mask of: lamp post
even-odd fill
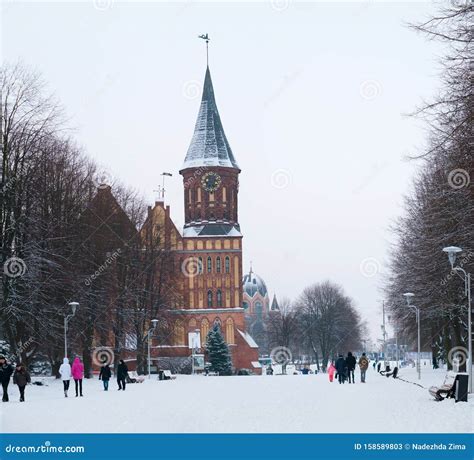
[[[150,380],[151,376],[151,357],[150,359],[151,346],[150,342],[152,333],[153,333],[156,328],[158,321],[157,319],[153,319],[152,321],[151,319],[152,326],[148,331],[146,335],[148,347],[147,346],[148,352],[148,377]]]
[[[64,318],[64,357],[68,358],[67,357],[67,338],[68,324],[71,318],[75,315],[77,307],[79,306],[79,302],[69,302],[68,304],[71,308],[72,314],[66,315],[65,313]]]
[[[416,313],[417,329],[417,366],[418,380],[422,379],[421,378],[421,362],[420,358],[421,352],[421,338],[420,315],[420,311],[419,307],[415,306],[411,302],[415,294],[409,292],[404,294],[407,302],[408,307],[414,309]]]
[[[468,388],[469,393],[472,393],[472,314],[471,307],[472,309],[471,288],[471,274],[467,272],[460,266],[455,266],[456,258],[457,254],[462,252],[462,248],[453,246],[443,248],[443,252],[447,253],[452,270],[454,272],[463,279],[465,286],[465,295],[467,296],[468,322],[468,354],[467,361],[469,380]]]

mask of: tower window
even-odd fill
[[[230,260],[228,256],[225,259],[225,272],[226,274],[230,273]]]
[[[218,290],[217,293],[216,297],[217,303],[217,307],[222,307],[222,294],[221,290]]]
[[[219,273],[221,272],[221,258],[219,257],[217,257],[216,262],[216,272]]]
[[[210,256],[207,259],[207,272],[210,273],[212,272],[212,260]]]
[[[199,257],[198,260],[198,274],[202,274],[203,270],[203,261],[202,257]]]
[[[209,290],[207,294],[207,304],[208,308],[212,308],[213,306],[213,294],[211,290]]]

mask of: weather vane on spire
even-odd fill
[[[210,39],[207,33],[205,34],[199,35],[198,38],[200,38],[206,41],[206,49],[207,67],[209,63],[208,43],[209,44]]]

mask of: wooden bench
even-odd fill
[[[145,377],[140,375],[135,371],[130,371],[129,370],[128,375],[127,383],[143,383],[145,379]]]
[[[437,401],[441,401],[447,398],[453,398],[456,386],[457,375],[454,371],[449,371],[446,375],[443,384],[439,387],[433,386],[429,388],[429,392]]]
[[[160,370],[158,373],[158,379],[161,380],[172,380],[176,379],[176,375],[172,374],[173,373],[169,370]]]

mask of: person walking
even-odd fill
[[[126,387],[126,380],[128,373],[128,368],[124,361],[120,359],[120,362],[117,368],[117,376],[118,390],[121,390],[125,391]]]
[[[354,373],[356,365],[356,359],[352,354],[352,352],[348,352],[348,354],[346,358],[346,365],[348,373],[348,377],[349,383],[355,383],[354,377]]]
[[[335,369],[333,362],[331,360],[329,367],[328,366],[328,371],[329,381],[332,382],[334,381],[334,375],[336,371],[336,367]]]
[[[109,381],[111,377],[111,370],[109,366],[109,364],[105,363],[101,368],[99,375],[99,380],[102,380],[104,389],[104,391],[108,391]]]
[[[346,365],[346,361],[344,358],[342,354],[340,354],[336,362],[335,368],[336,368],[339,383],[341,384],[345,383]]]
[[[59,371],[63,384],[64,393],[65,397],[68,397],[68,391],[70,383],[70,380],[72,376],[71,369],[68,358],[66,356],[63,360],[63,364],[60,366]]]
[[[74,379],[75,383],[75,387],[76,397],[80,396],[81,397],[83,396],[82,391],[82,381],[84,377],[84,366],[79,357],[75,357],[71,370],[73,379]]]
[[[360,369],[361,375],[361,383],[366,383],[365,381],[366,377],[366,373],[369,365],[369,361],[367,357],[366,358],[366,353],[362,353],[362,355],[359,360],[358,364]]]
[[[10,382],[10,378],[13,372],[13,368],[7,361],[5,356],[0,355],[0,382],[2,386],[3,394],[2,398],[2,402],[9,402],[8,391],[8,386]]]
[[[15,372],[13,376],[13,383],[17,385],[19,389],[20,395],[20,402],[25,402],[25,396],[24,394],[26,385],[31,382],[30,374],[22,364],[18,362]]]

